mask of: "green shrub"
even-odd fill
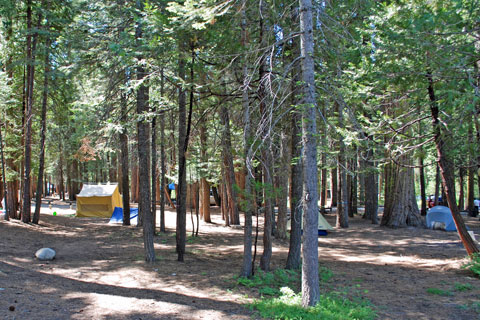
[[[469,262],[462,266],[463,269],[467,269],[474,273],[476,276],[480,277],[480,255],[479,253],[475,253],[469,258],[471,258]]]
[[[463,291],[472,290],[473,288],[474,287],[470,284],[455,283],[455,290],[458,291]]]
[[[259,313],[261,317],[266,318],[280,320],[298,320],[323,319],[327,320],[346,319],[375,319],[375,313],[371,307],[363,301],[352,301],[337,293],[330,293],[321,295],[319,303],[313,307],[303,308],[301,301],[301,294],[296,294],[289,288],[285,287],[280,289],[281,295],[277,298],[256,300],[252,305]]]
[[[278,288],[282,286],[292,286],[294,283],[299,281],[299,275],[298,271],[292,270],[282,269],[278,269],[273,272],[265,272],[261,271],[257,272],[254,276],[250,278],[238,277],[236,280],[238,285],[244,286],[248,288],[253,288],[257,287],[259,288],[270,287],[274,286],[274,287]],[[279,293],[278,289],[276,293]]]
[[[322,266],[320,267],[319,268],[319,276],[320,282],[326,282],[330,281],[333,277],[334,275],[332,271],[326,267]]]
[[[438,288],[427,288],[427,290],[426,291],[431,294],[443,296],[452,296],[453,294],[453,293],[447,290],[443,290]]]

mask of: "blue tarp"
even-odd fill
[[[109,222],[109,224],[119,224],[123,223],[123,208],[117,207],[116,206]],[[137,224],[138,212],[138,208],[131,208],[130,211],[130,221],[132,225],[133,225]]]
[[[440,222],[445,224],[445,230],[448,231],[456,231],[456,227],[452,216],[451,210],[447,207],[438,205],[439,206],[435,206],[428,211],[426,218],[427,227],[433,230],[433,226],[434,222]]]

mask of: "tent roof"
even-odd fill
[[[108,196],[112,196],[116,189],[118,185],[116,184],[108,184],[104,185],[98,184],[84,184],[82,189],[81,191],[77,196],[81,197]]]

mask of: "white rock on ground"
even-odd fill
[[[49,248],[42,248],[38,250],[37,250],[35,254],[35,255],[38,259],[43,261],[46,260],[53,260],[55,257],[56,253],[53,249]]]

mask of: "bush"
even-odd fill
[[[256,300],[251,306],[259,312],[261,317],[266,318],[280,320],[304,320],[323,319],[327,320],[354,319],[364,319],[366,320],[375,318],[375,313],[371,307],[364,301],[352,301],[338,293],[333,292],[321,295],[319,303],[313,307],[303,308],[302,305],[301,293],[296,294],[289,288],[285,287],[280,289],[281,295],[277,298]]]
[[[475,253],[469,258],[471,258],[469,262],[462,266],[463,269],[467,269],[474,273],[476,276],[480,277],[480,255],[479,253]]]

